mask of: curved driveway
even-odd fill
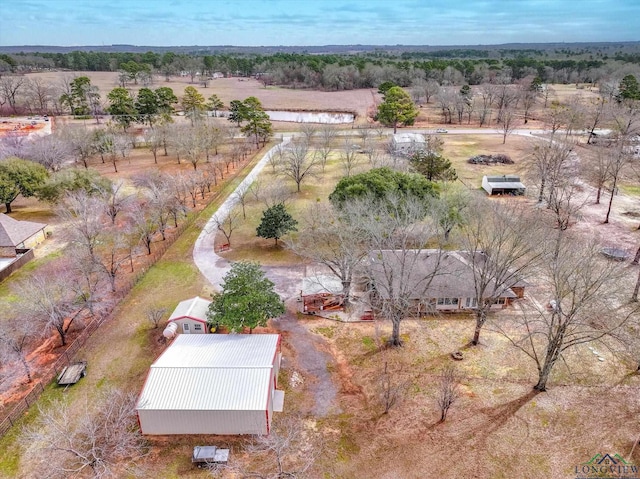
[[[199,270],[216,289],[220,290],[223,278],[230,269],[230,265],[228,261],[215,253],[214,246],[214,242],[217,231],[216,222],[225,220],[234,206],[238,205],[238,193],[244,193],[255,180],[264,167],[269,161],[274,151],[275,147],[266,153],[263,157],[217,210],[208,221],[196,241],[194,246],[193,255],[194,261]],[[291,141],[291,137],[283,137],[282,144],[286,144]]]

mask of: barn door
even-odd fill
[[[186,334],[190,334],[190,328],[188,323],[183,323],[183,333]]]

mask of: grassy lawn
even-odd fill
[[[271,266],[293,264],[300,262],[300,258],[292,253],[280,241],[276,247],[274,239],[266,240],[256,236],[256,229],[260,223],[265,205],[252,199],[246,207],[246,220],[241,217],[241,222],[239,226],[233,233],[231,240],[232,249],[220,255],[231,261],[246,260],[255,260],[262,264]],[[286,203],[287,209],[292,216],[300,222],[309,206],[318,201],[326,201],[328,196],[334,189],[336,184],[343,175],[341,166],[338,157],[338,153],[334,152],[327,163],[324,173],[320,171],[302,182],[300,193],[296,192],[296,185],[292,180],[274,174],[270,166],[266,166],[257,180],[262,184],[284,183],[291,192],[291,196]],[[215,240],[218,244],[226,242],[223,236],[220,232]],[[238,206],[240,212],[242,207]]]
[[[87,376],[77,384],[66,390],[50,385],[37,403],[44,406],[56,399],[65,399],[72,401],[94,397],[101,388],[111,386],[138,393],[141,388],[149,366],[164,348],[160,328],[154,330],[144,314],[149,307],[164,306],[170,311],[182,300],[197,295],[208,297],[212,290],[192,262],[192,247],[204,223],[259,159],[259,154],[244,171],[224,186],[220,197],[201,212],[195,222],[167,251],[161,260],[151,267],[141,280],[115,310],[111,318],[104,323],[100,332],[93,335],[78,353],[76,357],[88,360]],[[18,440],[21,427],[37,418],[37,409],[34,405],[21,421],[0,439],[0,477],[30,477],[28,458],[22,457],[23,449]],[[180,457],[186,459],[179,464],[169,457],[149,464],[160,477],[185,477],[184,470],[190,456],[188,450],[194,444],[190,438],[184,441],[178,440],[172,448],[181,448]],[[34,261],[17,273],[17,279],[35,269],[39,262]],[[9,287],[6,282],[1,293],[9,293]],[[204,473],[197,471],[194,477],[201,477]]]
[[[407,321],[402,324],[403,349],[387,350],[380,347],[391,333],[389,323],[339,323],[323,319],[302,318],[299,323],[321,339],[335,361],[326,365],[338,386],[338,410],[324,418],[308,417],[308,427],[321,433],[327,445],[311,477],[354,479],[358,478],[482,477],[531,479],[543,477],[570,478],[575,466],[587,461],[598,452],[619,453],[626,457],[637,434],[637,419],[640,408],[640,376],[627,375],[628,367],[605,349],[600,350],[606,361],[600,363],[586,345],[573,349],[555,369],[548,393],[533,394],[532,387],[538,376],[533,362],[487,325],[477,348],[465,348],[473,332],[474,319],[466,314]],[[181,300],[198,294],[207,298],[212,290],[192,263],[192,246],[207,219],[241,179],[237,177],[182,235],[117,308],[113,316],[77,355],[89,361],[87,377],[65,392],[50,385],[40,401],[43,405],[66,395],[70,401],[95,397],[97,391],[109,385],[139,392],[150,364],[163,349],[160,328],[154,330],[145,318],[145,310],[155,305],[172,309]],[[511,135],[503,146],[501,137],[484,135],[456,136],[445,137],[445,156],[450,158],[465,184],[479,187],[482,174],[520,173],[530,144],[528,139]],[[245,218],[231,236],[232,249],[223,255],[230,260],[251,259],[267,265],[291,265],[302,261],[274,241],[256,238],[255,232],[265,205],[254,201],[247,205]],[[207,472],[192,469],[189,459],[192,446],[212,441],[212,437],[184,436],[173,438],[153,438],[151,455],[143,462],[151,478],[210,477]],[[293,194],[286,207],[299,220],[309,205],[326,199],[344,173],[335,152],[324,173],[303,182],[301,192],[296,194],[294,182],[275,176],[268,165],[259,178],[265,184],[284,183]],[[0,440],[0,476],[5,477],[30,477],[28,463],[17,440],[19,426]],[[436,399],[441,369],[454,363],[461,377],[461,395],[445,423],[440,423]],[[290,414],[312,400],[304,389],[289,389],[287,380],[296,360],[284,339],[286,366],[281,372],[281,384],[287,392],[286,411]],[[384,415],[381,403],[381,372],[385,364],[391,374],[391,385],[402,386],[398,402]],[[481,153],[507,153],[516,164],[490,167],[466,164],[468,157]],[[239,439],[215,438],[215,444],[234,448],[233,454],[243,458]],[[464,360],[453,362],[449,353],[459,350],[464,351]],[[496,315],[508,328],[510,309]],[[33,407],[21,422],[33,421],[38,412]],[[640,464],[640,449],[631,460]],[[216,243],[225,242],[220,234]]]
[[[444,142],[444,156],[450,159],[461,181],[471,189],[480,188],[482,177],[486,175],[520,174],[524,172],[523,161],[527,155],[532,141],[527,138],[515,135],[507,137],[506,144],[502,145],[502,139],[500,135],[455,135],[447,136],[442,134]],[[490,166],[469,164],[467,160],[474,155],[483,154],[500,154],[508,154],[515,164]]]
[[[391,333],[387,325],[316,322],[311,330],[329,342],[337,360],[336,374],[342,383],[342,412],[318,422],[329,431],[339,430],[331,457],[337,457],[337,461],[323,460],[320,469],[330,472],[328,477],[352,478],[385,477],[417,478],[422,477],[439,477],[570,478],[575,465],[586,461],[602,447],[616,447],[626,456],[636,433],[633,417],[637,417],[640,377],[626,376],[626,368],[610,354],[600,363],[586,346],[570,351],[564,364],[558,364],[548,393],[534,394],[532,387],[538,377],[533,362],[509,344],[505,338],[487,329],[481,337],[481,345],[476,348],[464,349],[473,332],[473,318],[461,316],[403,322],[402,329],[405,346],[398,350],[379,350],[377,346]],[[445,364],[454,364],[462,378],[460,399],[454,405],[446,422],[440,424],[436,397],[440,371]],[[381,414],[380,381],[382,364],[387,364],[394,384],[407,383],[406,391],[388,414]],[[456,363],[450,359],[450,352],[462,349],[465,359]],[[598,415],[598,428],[587,435],[578,433],[591,425]],[[601,409],[616,411],[616,417],[599,417]],[[603,387],[613,392],[604,394]]]

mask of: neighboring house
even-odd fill
[[[408,251],[388,250],[374,253],[369,257],[372,287],[375,293],[383,299],[389,298],[389,283],[393,286],[393,291],[404,291],[407,295],[406,300],[413,302],[413,313],[418,315],[436,312],[452,312],[475,309],[477,305],[473,267],[470,253],[462,251],[444,251],[429,249]],[[490,297],[499,292],[492,309],[502,309],[516,299],[524,296],[525,282],[520,280],[511,285],[491,285],[489,289],[492,293],[486,296]],[[394,278],[390,282],[388,278]]]
[[[416,133],[398,133],[393,135],[391,142],[392,148],[395,152],[410,154],[421,149],[426,149],[427,144],[424,135]]]
[[[276,390],[281,359],[280,335],[275,334],[213,334],[209,335],[179,335],[157,360],[152,364],[136,406],[140,427],[143,434],[154,435],[185,434],[209,434],[228,435],[251,434],[269,434],[274,413],[283,411],[284,391]]]
[[[15,258],[18,254],[17,250],[30,249],[36,246],[46,238],[45,231],[47,224],[38,223],[27,221],[18,221],[3,213],[0,213],[0,257],[5,258]]]
[[[177,332],[188,334],[205,334],[209,332],[207,325],[207,314],[209,306],[212,302],[199,297],[194,297],[180,302],[171,315],[168,321],[168,325],[175,323],[177,326]]]
[[[310,314],[314,314],[321,311],[334,311],[344,309],[344,298],[342,282],[336,277],[331,275],[321,275],[316,275],[303,278],[302,288],[300,294],[302,302],[302,312]]]
[[[482,183],[482,188],[490,195],[502,195],[506,194],[513,195],[522,195],[525,193],[526,189],[519,176],[511,175],[503,175],[501,176],[483,176]]]

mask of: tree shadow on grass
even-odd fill
[[[532,389],[527,394],[508,402],[495,406],[482,408],[478,410],[488,418],[475,427],[475,438],[477,443],[484,443],[490,435],[500,430],[511,418],[515,417],[519,410],[540,393],[539,391]]]

